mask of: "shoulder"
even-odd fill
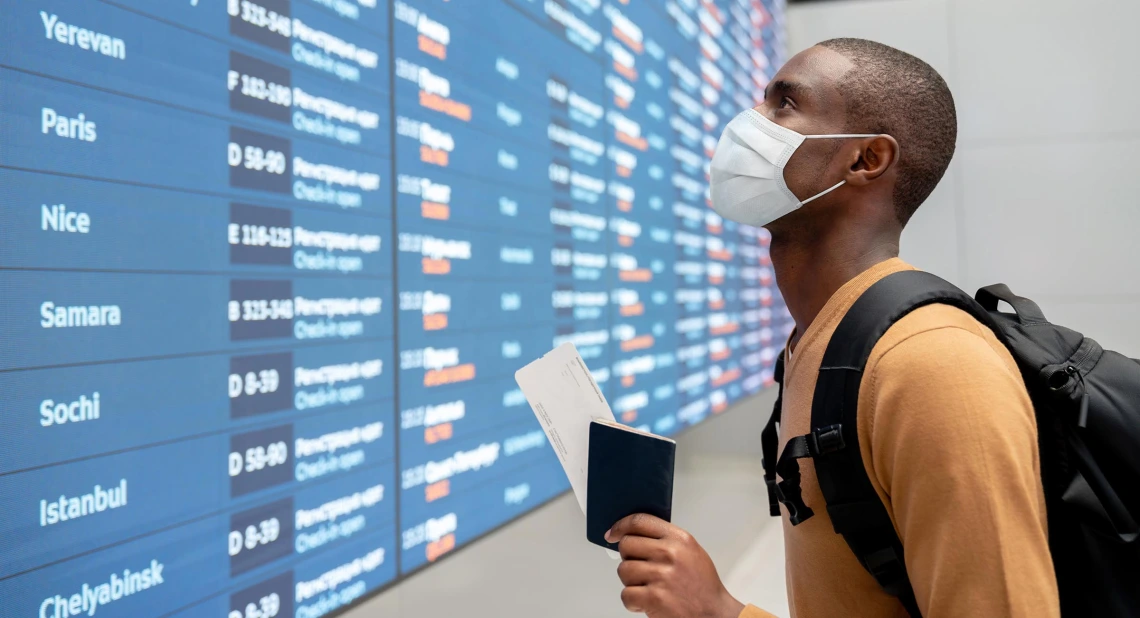
[[[877,343],[867,363],[860,387],[858,424],[860,444],[870,456],[865,465],[887,494],[891,494],[898,467],[902,462],[929,471],[958,469],[966,458],[983,466],[1013,461],[1036,466],[1036,419],[1026,387],[1011,354],[990,330],[963,311],[946,306],[929,306],[918,310],[898,321]]]
[[[1012,424],[1022,428],[1035,426],[1032,406],[1021,375],[1011,354],[990,330],[964,311],[944,305],[935,305],[918,309],[894,324],[874,347],[866,365],[862,380],[859,405],[868,414],[860,414],[860,427],[873,431],[882,428],[884,423],[899,423],[924,425],[965,424],[973,427]],[[1001,414],[989,414],[994,410],[1008,410]]]
[[[935,378],[946,370],[973,375],[994,371],[1021,378],[1016,363],[1004,345],[990,329],[962,310],[946,305],[930,305],[918,309],[897,321],[880,339],[872,350],[866,365],[865,375],[880,375],[886,373],[903,376]]]

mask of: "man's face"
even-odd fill
[[[766,89],[764,101],[753,108],[775,123],[805,135],[846,133],[845,101],[839,87],[842,78],[853,66],[850,60],[835,51],[820,47],[812,47],[791,58],[774,77]],[[785,181],[794,194],[802,200],[815,195],[840,181],[851,161],[837,155],[836,147],[842,143],[835,140],[805,140],[786,165],[784,173]]]

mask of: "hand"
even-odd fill
[[[683,530],[656,517],[636,513],[619,521],[606,535],[607,542],[618,542],[622,561],[618,568],[618,575],[625,587],[620,596],[628,611],[644,613],[651,618],[737,618],[745,606],[730,595],[723,585],[711,559],[693,537]]]

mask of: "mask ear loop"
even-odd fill
[[[823,135],[803,135],[804,139],[834,139],[857,138],[878,137],[882,134],[825,134]],[[802,201],[799,204],[801,207],[806,204],[826,195],[842,186],[846,181],[842,179],[839,183],[819,193],[812,197]]]
[[[823,196],[837,189],[847,182],[845,180],[841,180],[840,182],[835,185],[812,197],[807,199],[800,202],[800,206],[806,205],[806,204]]]
[[[804,135],[803,139],[834,139],[857,138],[879,137],[884,134],[825,134],[823,135]]]

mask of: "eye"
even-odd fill
[[[779,104],[779,109],[795,109],[795,103],[789,97],[783,96],[785,97],[781,97]]]

